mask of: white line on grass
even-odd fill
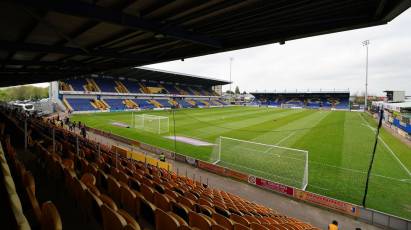
[[[355,169],[342,167],[329,164],[321,162],[313,161],[309,161],[309,165],[310,165],[314,164],[326,167],[330,167],[335,168],[341,170],[350,171],[356,173],[365,174],[368,172]],[[411,184],[411,180],[410,182],[406,181],[409,179],[400,179],[386,176],[378,174],[372,174],[370,175],[374,176],[390,180],[402,182],[409,183]],[[257,170],[249,168],[248,167],[230,163],[225,161],[217,161],[215,164],[222,162],[229,164],[234,165],[256,171],[261,172],[260,170]],[[252,152],[258,152],[260,151],[251,148],[243,147],[241,148],[246,149]],[[283,156],[284,158],[288,158],[294,160],[304,161],[306,160],[291,157]],[[279,157],[279,155],[275,153],[269,152],[266,153],[272,155]],[[266,174],[265,171],[264,174]]]
[[[394,152],[386,143],[380,136],[378,138],[382,143],[385,147],[397,161],[406,172],[407,172],[408,176],[410,176],[411,178],[411,173],[408,169],[401,161]],[[369,125],[368,121],[367,121],[360,115],[361,118],[367,123],[367,127],[369,127],[372,131],[374,134],[376,131],[376,129]]]
[[[280,144],[295,134],[295,131],[291,133],[287,136],[283,138],[274,145],[279,145]]]
[[[379,139],[387,149],[398,162],[408,174],[411,178],[411,173],[408,169],[401,161],[393,151],[380,136]]]
[[[252,171],[264,174],[264,175],[273,176],[280,178],[282,178],[286,180],[294,181],[300,183],[302,182],[295,180],[294,179],[285,177],[270,173],[255,169],[247,167],[247,166],[240,165],[231,163],[224,161],[220,161],[220,162],[234,166],[244,168],[249,170]]]

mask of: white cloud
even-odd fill
[[[364,91],[365,79],[365,49],[362,45],[362,41],[370,39],[369,52],[369,93],[381,95],[384,89],[397,89],[406,90],[408,95],[411,95],[411,26],[411,10],[408,10],[387,25],[302,39],[287,42],[283,46],[275,44],[234,51],[188,59],[184,61],[176,61],[152,65],[150,67],[229,80],[229,58],[234,57],[232,73],[233,88],[238,85],[241,91],[297,89],[334,89],[332,88],[343,89],[349,88],[353,93]]]

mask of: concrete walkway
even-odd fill
[[[354,229],[358,228],[370,230],[382,229],[377,227],[370,225],[347,216],[303,203],[275,193],[270,191],[259,188],[246,183],[241,182],[196,168],[188,164],[168,159],[166,160],[173,165],[173,171],[177,172],[181,175],[186,175],[199,181],[200,179],[204,183],[208,183],[209,186],[237,195],[254,202],[265,206],[277,211],[282,214],[297,218],[310,223],[317,227],[324,229],[327,229],[329,223],[333,220],[337,220],[339,223],[340,229]],[[102,136],[94,133],[88,132],[88,138],[99,142],[103,144],[114,145],[120,146],[126,149],[134,150],[145,153],[152,156],[157,157],[155,154],[149,153],[133,146],[122,143]]]

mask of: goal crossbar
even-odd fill
[[[136,115],[132,114],[132,121],[133,127],[160,134],[161,133],[169,132],[169,117],[146,114],[138,114]]]

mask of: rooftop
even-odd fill
[[[0,86],[45,82],[82,75],[95,74],[122,68],[139,66],[245,48],[278,42],[282,44],[289,40],[385,24],[393,19],[411,6],[410,0],[342,0],[338,1],[324,0],[308,1],[304,0],[282,1],[267,1],[241,0],[223,1],[219,0],[207,1],[196,1],[192,0],[176,1],[153,0],[147,1],[121,0],[35,0],[6,0],[0,2],[0,82]]]
[[[133,68],[126,68],[115,70],[107,71],[100,73],[103,75],[117,78],[121,77],[138,80],[148,80],[169,82],[185,84],[202,85],[207,85],[211,86],[216,85],[223,85],[228,84],[231,82],[212,78],[194,75],[175,72],[157,69],[145,67],[140,67],[136,68],[132,67]]]

